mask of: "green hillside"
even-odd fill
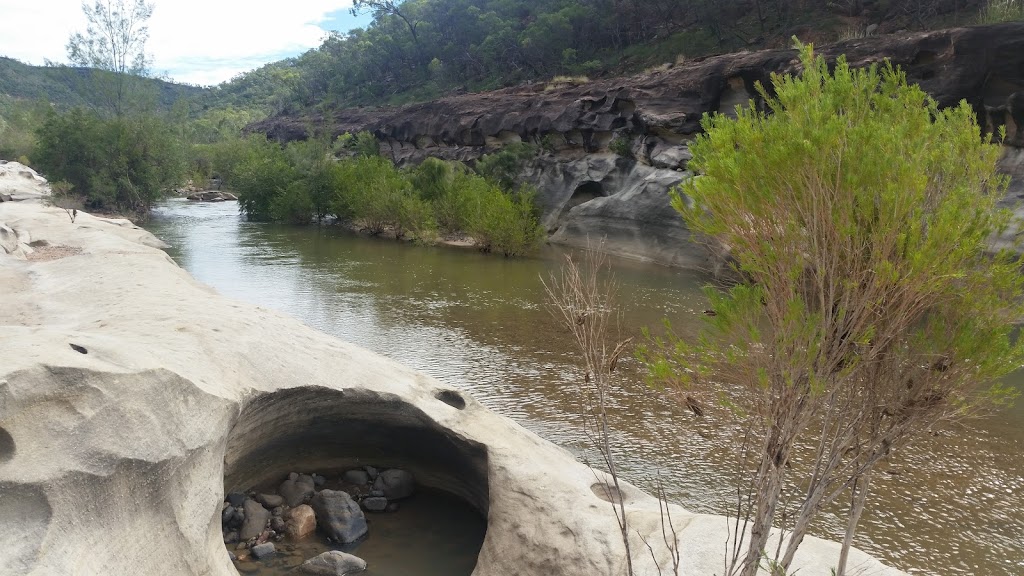
[[[63,66],[34,66],[25,64],[10,58],[0,57],[0,95],[5,95],[16,99],[31,100],[42,100],[61,107],[86,106],[93,107],[101,104],[90,97],[90,80],[92,73],[109,74],[113,73],[92,71],[88,69]],[[184,97],[189,98],[203,94],[206,89],[198,87],[172,83],[163,80],[146,78],[142,80],[144,87],[154,96],[158,109],[170,109],[177,100]]]

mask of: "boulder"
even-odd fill
[[[330,539],[342,543],[349,543],[354,542],[364,536],[368,531],[366,521],[362,511],[359,506],[346,492],[331,490],[322,490],[315,495],[311,502],[311,506],[316,516],[317,525],[323,530]]]
[[[9,255],[18,249],[19,245],[18,237],[14,230],[7,226],[0,224],[0,250]]]
[[[271,513],[255,500],[247,499],[244,503],[242,509],[244,513],[244,517],[239,534],[241,540],[247,540],[251,538],[258,537],[263,531],[271,517]]]
[[[258,494],[255,499],[270,510],[285,505],[285,498],[276,494]]]
[[[435,396],[450,385],[316,330],[275,311],[220,296],[176,266],[147,232],[82,214],[74,225],[62,210],[27,202],[0,203],[0,222],[29,231],[33,240],[82,249],[83,256],[30,265],[0,256],[0,325],[5,327],[0,362],[0,574],[152,575],[238,576],[225,551],[221,526],[224,495],[278,482],[291,470],[344,470],[363,462],[382,462],[408,470],[422,487],[444,488],[477,509],[487,525],[473,575],[554,574],[561,576],[605,576],[622,573],[625,552],[612,508],[590,488],[602,476],[567,452],[464,394],[465,408],[456,410]],[[724,517],[698,514],[671,505],[685,575],[721,574],[723,543],[731,532]],[[630,523],[636,575],[652,576],[669,569],[657,500],[620,479],[623,506]],[[801,576],[827,576],[839,553],[840,544],[807,537],[792,567]],[[849,560],[863,575],[892,576],[903,574],[854,549]],[[79,354],[69,342],[88,350]]]
[[[252,547],[250,551],[253,556],[254,557],[259,560],[275,555],[276,551],[274,543],[266,542]]]
[[[412,474],[404,470],[398,469],[388,469],[380,473],[374,482],[373,488],[382,492],[383,496],[390,500],[395,500],[405,498],[411,496],[415,489],[415,482]]]
[[[369,497],[363,499],[361,502],[362,507],[368,511],[383,511],[387,509],[388,503],[387,498],[381,497]]]
[[[369,483],[370,479],[369,475],[365,470],[355,469],[353,470],[349,470],[345,472],[343,478],[346,483],[357,485],[364,485]]]
[[[367,565],[365,561],[353,555],[338,551],[328,551],[306,561],[290,573],[297,574],[305,574],[315,576],[344,576],[357,573],[365,570]]]
[[[308,505],[300,505],[290,510],[285,526],[284,530],[287,535],[294,539],[301,539],[315,531],[317,523],[316,516],[313,509]]]
[[[315,483],[312,477],[308,475],[298,475],[296,474],[294,478],[290,477],[281,484],[278,491],[283,498],[286,505],[292,507],[308,502],[313,497],[315,490]]]

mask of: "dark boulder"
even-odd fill
[[[367,524],[363,513],[359,506],[345,491],[323,490],[314,496],[310,504],[315,513],[317,525],[333,540],[343,543],[350,543],[356,541],[367,533]]]

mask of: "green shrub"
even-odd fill
[[[240,211],[244,213],[248,219],[258,221],[269,221],[275,219],[275,206],[278,196],[282,195],[294,181],[299,178],[280,146],[273,145],[252,151],[253,155],[234,168],[232,172],[233,189],[238,193]]]
[[[182,145],[170,123],[153,115],[127,115],[116,118],[102,118],[93,112],[78,108],[62,114],[51,111],[37,132],[38,144],[33,156],[36,166],[52,180],[65,180],[72,184],[88,208],[110,209],[145,214],[152,203],[163,196],[170,187],[181,182],[186,171]]]
[[[610,141],[609,146],[609,150],[620,156],[627,158],[633,158],[632,143],[631,139],[625,136],[617,136]]]
[[[362,131],[355,134],[345,133],[337,137],[334,144],[334,150],[336,153],[353,155],[359,157],[365,157],[380,156],[379,143],[376,138],[369,131]]]
[[[492,185],[473,198],[473,212],[469,222],[469,231],[482,251],[500,253],[508,257],[528,254],[538,249],[546,236],[544,229],[540,226],[534,212],[533,191],[523,190],[515,194],[510,194]]]
[[[274,198],[271,205],[270,213],[273,220],[297,224],[309,224],[314,210],[313,203],[304,181],[299,180],[293,182],[286,187],[283,193]]]
[[[536,146],[522,142],[505,145],[500,151],[484,156],[477,161],[476,170],[483,177],[507,191],[516,189],[517,179],[526,162],[536,156],[537,152]]]
[[[987,4],[980,10],[977,21],[981,24],[990,24],[1004,22],[1024,20],[1024,0],[988,0]]]

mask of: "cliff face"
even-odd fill
[[[555,242],[574,244],[607,235],[612,252],[678,265],[699,266],[708,256],[690,243],[678,243],[689,236],[668,205],[666,190],[686,177],[687,143],[699,130],[703,113],[728,112],[738,105],[762,105],[755,83],[770,86],[771,73],[796,72],[798,65],[796,50],[768,50],[710,57],[631,77],[604,79],[577,85],[535,84],[478,94],[465,94],[398,108],[336,110],[324,116],[272,118],[250,127],[282,141],[305,138],[307,126],[330,126],[334,133],[370,130],[382,141],[382,150],[399,163],[417,162],[428,156],[469,162],[508,143],[525,141],[541,145],[547,151],[524,171],[524,179],[538,186],[545,220]],[[1008,147],[1024,148],[1024,22],[922,33],[871,37],[827,46],[818,51],[831,60],[844,53],[852,66],[865,66],[888,59],[906,71],[909,81],[918,84],[944,107],[966,100],[977,112],[980,123],[990,132],[1006,126]],[[633,159],[610,152],[609,145],[618,139],[616,150],[628,142]],[[1003,166],[1020,171],[1020,162],[1008,161]]]

